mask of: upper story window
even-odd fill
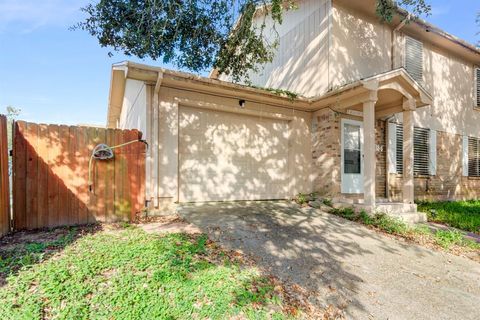
[[[480,68],[476,68],[475,71],[475,85],[476,99],[475,103],[476,107],[480,107]]]
[[[412,38],[407,36],[405,43],[405,68],[407,71],[417,82],[422,83],[423,81],[423,43]]]

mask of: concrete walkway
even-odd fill
[[[184,205],[178,209],[181,215],[228,248],[240,250],[253,256],[257,263],[286,281],[297,283],[312,292],[312,302],[324,305],[332,304],[346,308],[347,318],[353,319],[480,319],[480,264],[468,259],[430,250],[379,234],[362,226],[312,208],[301,208],[288,202],[237,202],[199,205]]]

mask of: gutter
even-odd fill
[[[416,18],[411,21],[424,28],[428,31],[436,34],[470,51],[475,54],[480,55],[480,48],[476,47],[473,45],[453,35],[426,21],[420,18]],[[397,11],[400,16],[406,17],[404,21],[410,19],[411,15],[408,11],[401,8],[397,6]]]
[[[152,105],[153,111],[153,128],[151,133],[150,142],[152,146],[151,151],[149,155],[147,163],[149,168],[147,168],[147,176],[153,177],[153,181],[150,185],[149,192],[150,199],[153,198],[154,207],[158,207],[159,195],[158,181],[159,177],[159,165],[155,165],[156,162],[154,161],[159,159],[159,143],[158,139],[159,135],[159,93],[160,89],[163,79],[163,72],[158,70],[158,73],[153,95],[153,101]],[[149,174],[149,172],[153,174]]]

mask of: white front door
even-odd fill
[[[341,192],[347,194],[354,194],[363,193],[364,189],[363,160],[363,123],[361,122],[347,119],[342,119],[341,126],[341,140],[342,144],[341,151]]]

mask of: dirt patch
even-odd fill
[[[91,225],[79,227],[67,227],[45,230],[23,231],[8,235],[0,239],[0,286],[3,286],[6,282],[7,277],[14,275],[23,267],[28,267],[35,264],[40,263],[60,252],[68,245],[74,242],[79,238],[96,232],[103,228],[99,225]]]
[[[70,235],[76,238],[102,230],[102,226],[96,224],[92,225],[73,227],[63,227],[52,229],[46,229],[23,231],[16,232],[5,236],[0,239],[0,252],[8,251],[24,245],[28,243],[51,243],[57,241],[63,237]]]

